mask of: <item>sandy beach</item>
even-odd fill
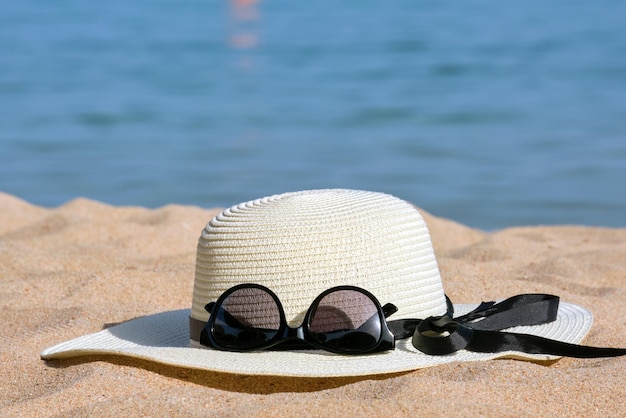
[[[197,237],[206,223],[220,210],[171,205],[156,209],[111,206],[82,198],[51,209],[34,206],[14,196],[0,193],[0,294],[2,322],[0,416],[402,416],[615,416],[626,416],[624,377],[626,358],[578,359],[565,358],[548,363],[507,360],[452,364],[393,375],[331,379],[241,376],[165,366],[145,361],[111,356],[93,356],[45,363],[38,354],[47,347],[143,315],[191,307]],[[447,295],[458,304],[505,298],[519,293],[550,293],[591,310],[596,318],[583,344],[626,348],[626,230],[578,226],[538,226],[514,228],[486,233],[422,212],[429,226]]]

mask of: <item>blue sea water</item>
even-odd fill
[[[225,206],[275,193],[314,188],[340,187],[382,191],[402,197],[436,215],[488,230],[523,224],[578,224],[626,227],[626,2],[615,0],[582,1],[570,0],[507,2],[492,0],[461,1],[285,0],[143,0],[75,1],[22,0],[4,3],[0,15],[0,190],[43,206],[57,206],[80,195],[112,204],[155,207],[174,202],[208,207]]]

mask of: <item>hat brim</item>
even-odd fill
[[[499,358],[512,358],[535,361],[556,360],[558,356],[533,354],[511,351],[496,353],[476,353],[463,350],[450,355],[434,356],[424,354],[413,348],[410,338],[396,342],[395,350],[377,354],[355,356],[339,355],[319,350],[275,351],[263,351],[243,353],[227,352],[192,346],[189,339],[188,327],[189,309],[164,312],[134,319],[98,332],[67,341],[44,350],[41,354],[43,360],[53,360],[90,355],[113,355],[131,357],[174,366],[210,371],[247,375],[266,375],[300,377],[341,377],[385,374],[408,371],[454,362],[481,361]],[[580,343],[592,326],[593,316],[588,310],[573,304],[561,302],[556,321],[538,326],[523,326],[512,328],[507,331],[531,334],[570,343]],[[477,305],[455,305],[455,315],[462,315],[474,309]]]

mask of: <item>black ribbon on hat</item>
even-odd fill
[[[507,299],[501,302],[484,302],[467,314],[453,318],[453,305],[446,295],[448,309],[446,315],[430,317],[423,320],[410,319],[389,321],[388,326],[397,339],[412,337],[412,342],[415,348],[429,355],[447,355],[463,349],[474,352],[491,353],[514,351],[532,354],[545,354],[581,358],[612,357],[626,355],[626,349],[595,347],[572,344],[528,334],[505,332],[500,330],[517,326],[546,324],[556,320],[560,297],[544,294],[522,294]]]

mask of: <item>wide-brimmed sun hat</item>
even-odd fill
[[[459,350],[446,355],[428,355],[415,348],[411,338],[396,340],[394,349],[370,354],[344,355],[318,349],[257,350],[246,352],[224,351],[200,345],[200,335],[209,318],[208,303],[217,301],[224,292],[242,283],[254,283],[270,289],[282,304],[286,324],[295,328],[301,325],[307,311],[318,295],[335,286],[355,286],[372,294],[381,305],[392,303],[398,309],[388,320],[404,320],[443,316],[450,313],[427,225],[417,209],[407,202],[387,194],[355,190],[332,189],[287,193],[246,202],[227,209],[210,221],[201,233],[198,244],[192,308],[160,313],[134,319],[51,347],[41,353],[42,359],[52,360],[89,355],[110,355],[131,357],[174,366],[235,374],[319,377],[375,375],[413,370],[452,362],[479,361],[505,357],[538,361],[557,359],[557,355],[508,350],[493,353]],[[568,343],[579,343],[590,329],[594,318],[588,310],[570,303],[559,302],[555,320],[538,325],[518,326],[505,331],[535,335]],[[454,317],[471,311],[480,304],[454,304]]]

